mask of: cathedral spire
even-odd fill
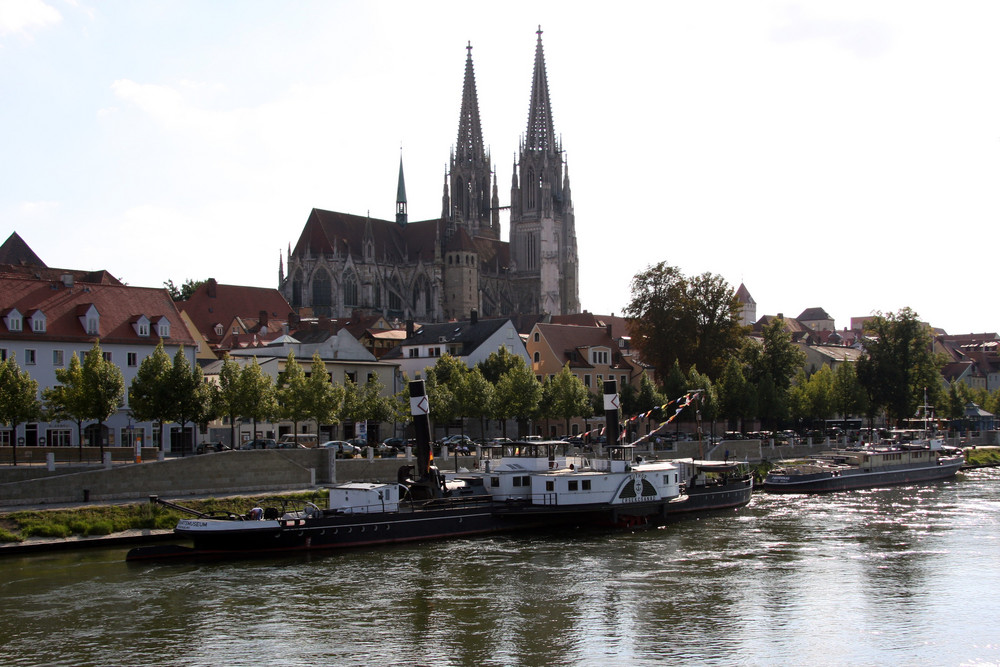
[[[467,46],[467,58],[466,63],[455,160],[462,163],[473,163],[485,157],[475,81],[475,77],[471,52],[472,48],[470,41]]]
[[[404,178],[402,158],[400,153],[400,159],[397,190],[396,213],[396,223],[404,227],[407,223],[407,202],[406,198]]]
[[[534,67],[528,123],[524,149],[531,151],[543,151],[549,153],[558,152],[554,131],[541,35],[542,31],[540,25],[537,32],[537,38]]]

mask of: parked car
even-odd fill
[[[213,452],[219,452],[233,449],[231,447],[220,442],[207,442],[201,443],[196,447],[196,454],[201,454]]]
[[[277,443],[274,439],[266,438],[264,439],[258,439],[247,441],[238,448],[242,450],[263,449],[273,449],[277,448]]]
[[[320,445],[321,448],[330,449],[334,449],[336,458],[353,458],[355,455],[360,453],[360,448],[347,441],[327,441]]]
[[[318,440],[316,434],[306,433],[295,434],[289,433],[281,436],[279,442],[279,446],[284,447],[290,446],[290,444],[297,444],[306,447],[316,447]]]

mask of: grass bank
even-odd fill
[[[0,514],[0,542],[21,542],[30,537],[65,538],[75,535],[84,536],[107,535],[133,529],[172,529],[179,519],[191,516],[163,506],[147,502],[131,504],[111,505],[98,505],[46,510],[26,510]],[[179,504],[200,512],[214,515],[243,514],[256,505],[282,507],[284,503],[299,505],[307,500],[325,508],[327,501],[327,492],[319,490],[299,493],[183,500]]]
[[[991,466],[1000,466],[1000,448],[996,447],[978,447],[965,450],[967,465],[976,467]]]

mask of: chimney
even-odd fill
[[[217,283],[214,278],[210,278],[207,282],[207,294],[209,298],[217,298]]]
[[[606,326],[607,333],[610,339],[614,340],[613,331],[613,326],[610,322]]]
[[[412,319],[406,319],[406,338],[412,338],[414,334],[414,323]]]
[[[72,288],[74,284],[74,279],[72,274],[66,273],[61,275],[61,280],[63,285],[68,288]]]
[[[475,326],[478,322],[478,310],[474,308],[471,311],[471,324]]]
[[[300,325],[300,317],[295,313],[288,313],[288,325],[291,330],[297,330]]]
[[[259,310],[259,318],[258,325],[261,327],[266,327],[268,323],[268,314],[266,310]]]

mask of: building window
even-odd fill
[[[47,432],[48,444],[49,446],[60,447],[67,447],[71,446],[71,431],[68,429],[49,429]]]
[[[44,333],[46,328],[45,327],[45,322],[44,318],[36,315],[32,320],[32,328],[35,333]]]
[[[554,481],[548,480],[550,481],[546,481],[546,491],[550,492],[554,491]]]
[[[108,363],[112,363],[112,353],[109,351],[102,351],[102,354],[104,361]]]
[[[137,353],[129,352],[127,355],[127,365],[130,367],[137,367]]]
[[[0,362],[6,361],[7,357],[7,349],[5,348],[0,348]]]
[[[54,367],[64,367],[64,350],[53,350],[52,362]]]
[[[224,333],[224,328],[222,324],[217,324],[214,329],[215,333],[215,335],[221,337]]]
[[[25,349],[25,365],[36,365],[36,351],[33,349]]]
[[[94,317],[87,317],[87,333],[93,335],[97,335],[99,332],[99,322],[98,318]]]
[[[12,439],[13,437],[11,429],[0,429],[0,446],[7,447],[11,446]]]
[[[12,316],[8,316],[8,330],[14,332],[18,332],[22,330],[22,321],[20,317]]]
[[[591,387],[591,375],[589,374],[584,374],[584,383],[585,387]]]
[[[161,320],[158,326],[158,335],[163,338],[170,338],[170,326],[169,321],[165,320]]]
[[[409,355],[407,355],[411,358],[418,358],[420,352],[419,348],[413,347],[408,349]]]
[[[344,378],[345,376],[345,382],[349,381],[356,384],[357,382],[357,376],[355,372],[349,372],[345,371]]]
[[[534,341],[536,343],[538,343],[540,340],[540,334],[537,332],[536,331],[533,335]]]
[[[536,351],[533,355],[533,360],[536,364],[540,362],[540,353]]]

